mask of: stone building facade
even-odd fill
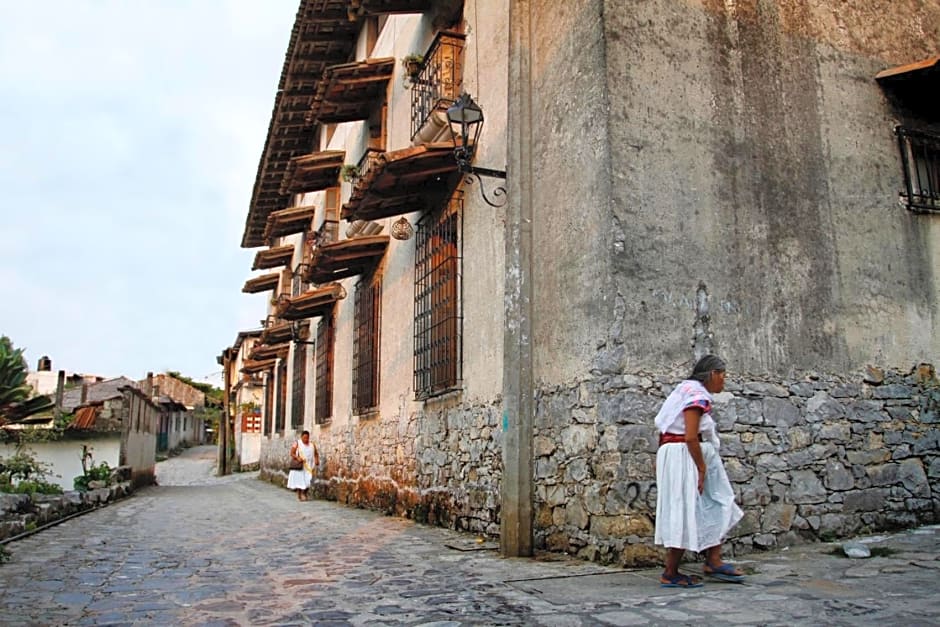
[[[507,508],[530,504],[533,545],[626,565],[659,559],[651,543],[655,506],[653,417],[661,401],[701,353],[718,352],[729,363],[728,388],[717,400],[723,457],[746,515],[730,543],[747,550],[936,520],[940,517],[937,361],[940,356],[938,297],[940,180],[925,178],[913,189],[912,175],[940,161],[940,119],[917,96],[938,83],[940,7],[914,0],[877,0],[858,7],[834,0],[697,0],[528,2],[301,3],[241,243],[259,248],[258,268],[285,267],[273,284],[258,366],[266,383],[261,475],[283,481],[289,445],[303,426],[320,442],[323,464],[315,490],[324,497],[491,535],[505,532]],[[468,184],[441,160],[439,179],[426,178],[406,148],[430,162],[436,148],[413,131],[414,93],[422,85],[398,64],[363,119],[317,122],[317,89],[348,70],[373,73],[380,59],[400,59],[410,52],[432,53],[441,31],[457,33],[461,85],[487,112],[474,164],[508,168],[508,205],[494,209],[477,192],[499,183],[485,178]],[[420,239],[443,209],[421,195],[447,176],[460,200],[460,377],[432,395],[420,390]],[[390,233],[404,216],[416,237],[388,240],[372,264],[337,279],[343,290],[320,292],[336,274],[311,269],[305,251],[318,248],[338,212],[360,218],[378,180],[400,193],[404,182],[380,178],[391,170],[414,176],[414,204],[370,219],[379,234]],[[355,303],[380,288],[375,399],[361,404],[363,316]],[[302,44],[342,4],[354,18],[331,26],[341,59]],[[284,208],[317,207],[302,230],[270,237]],[[354,241],[363,225],[340,219],[335,238]],[[363,157],[381,136],[379,175]],[[339,164],[358,166],[359,178],[340,180]],[[925,137],[914,156],[906,131]],[[323,278],[295,289],[298,276]],[[326,358],[332,387],[322,387]],[[507,498],[508,476],[520,495]]]

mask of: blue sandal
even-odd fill
[[[664,572],[661,576],[660,581],[661,587],[668,588],[693,588],[702,587],[703,583],[695,581],[692,577],[680,573],[674,577],[669,577]]]
[[[742,582],[744,578],[744,574],[739,571],[732,565],[728,563],[724,563],[717,567],[712,567],[706,562],[702,569],[705,575],[721,581],[736,583]]]

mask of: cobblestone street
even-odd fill
[[[201,446],[158,465],[159,486],[143,490],[130,498],[7,545],[12,560],[0,566],[0,621],[5,625],[101,624],[296,625],[425,625],[494,624],[573,625],[702,624],[708,622],[781,625],[806,624],[835,625],[936,624],[940,619],[937,577],[940,572],[940,528],[927,528],[871,539],[871,547],[886,547],[887,556],[855,561],[830,555],[834,545],[817,545],[749,556],[737,562],[753,572],[746,585],[712,583],[694,590],[661,589],[657,570],[625,571],[551,555],[535,559],[501,559],[491,543],[480,544],[473,537],[321,501],[299,502],[290,492],[259,481],[254,473],[220,478],[213,477],[214,449]],[[685,572],[699,572],[698,564],[687,564]]]

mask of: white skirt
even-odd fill
[[[312,479],[312,474],[303,468],[302,470],[290,470],[288,475],[287,488],[293,490],[297,489],[306,490],[310,487]]]
[[[668,443],[658,448],[656,463],[657,502],[654,543],[670,548],[680,548],[697,552],[721,544],[728,532],[743,517],[743,513],[734,500],[734,494],[723,465],[716,449],[710,442],[702,442],[701,448],[706,466],[704,493],[700,495],[697,489],[698,471],[685,443]]]

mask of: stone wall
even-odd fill
[[[134,487],[131,481],[131,469],[127,466],[115,468],[109,481],[93,482],[94,487],[85,492],[75,491],[67,491],[60,495],[26,494],[12,494],[0,493],[0,542],[34,530],[44,525],[50,524],[77,513],[89,510],[131,495]]]
[[[501,473],[501,440],[498,421],[499,409],[496,405],[477,405],[430,401],[424,411],[395,419],[378,417],[361,420],[340,428],[335,425],[321,426],[318,443],[321,459],[320,471],[311,490],[317,497],[452,528],[494,535],[499,534],[499,481]],[[280,485],[286,485],[288,452],[293,439],[265,439],[262,447],[261,478]]]
[[[715,415],[722,443],[720,451],[745,517],[732,533],[730,544],[734,551],[762,549],[877,530],[936,522],[940,517],[940,389],[931,366],[924,364],[908,373],[871,371],[855,380],[812,373],[798,378],[773,380],[729,377],[725,392],[716,396]],[[643,373],[601,376],[565,387],[545,388],[539,393],[535,433],[536,543],[541,548],[567,551],[589,559],[628,565],[658,561],[661,557],[652,544],[656,498],[655,475],[656,431],[651,422],[664,398],[677,381],[674,376]]]

